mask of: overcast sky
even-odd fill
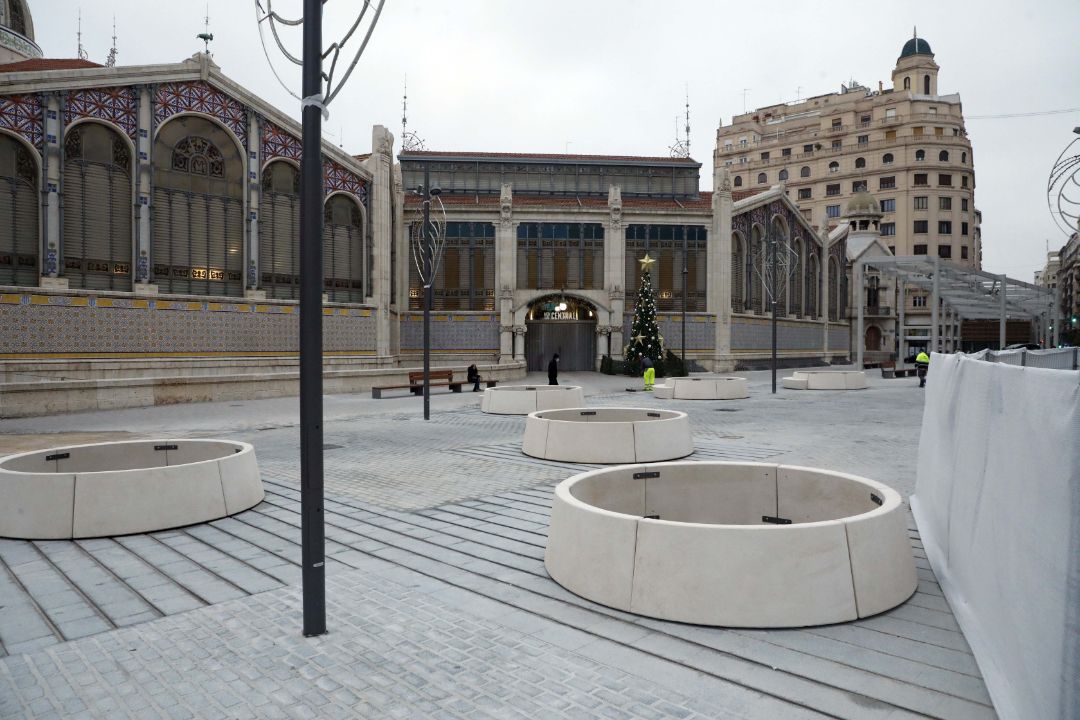
[[[692,156],[703,163],[702,189],[710,189],[715,128],[745,108],[755,107],[837,90],[852,77],[870,88],[886,81],[914,24],[931,46],[940,67],[939,92],[960,92],[976,165],[976,206],[983,211],[984,269],[1028,281],[1044,263],[1046,243],[1057,250],[1067,239],[1050,220],[1045,190],[1048,171],[1080,122],[1080,2],[1073,0],[946,2],[939,0],[738,3],[701,0],[673,3],[626,0],[459,0],[452,2],[390,0],[357,71],[332,107],[325,134],[353,153],[369,152],[371,125],[384,124],[400,137],[402,84],[408,74],[410,128],[422,136],[429,149],[604,154],[667,155],[690,88]],[[202,49],[204,2],[123,0],[30,0],[37,41],[48,58],[75,56],[77,9],[82,8],[83,43],[91,59],[103,63],[110,46],[112,16],[116,16],[120,64],[175,63]],[[227,75],[297,118],[299,108],[268,71],[255,22],[254,0],[211,0],[209,7],[212,54]],[[340,35],[353,0],[333,0],[326,6],[325,41]],[[1007,119],[976,119],[982,116],[1073,109],[1070,113]],[[274,10],[298,16],[300,0],[274,0]],[[299,73],[289,76],[299,88]]]

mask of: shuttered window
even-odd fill
[[[29,152],[17,140],[0,134],[0,285],[37,286],[39,282],[38,255],[38,204],[36,167]]]
[[[705,226],[629,225],[626,229],[626,261],[624,278],[627,296],[635,301],[640,284],[640,260],[646,254],[657,261],[651,268],[654,289],[657,295],[657,309],[661,311],[681,310],[685,293],[687,311],[700,312],[705,310],[705,277],[707,246],[706,242],[707,232]],[[684,247],[685,251],[686,285],[684,289]]]
[[[65,135],[62,189],[63,199],[62,274],[73,288],[130,291],[132,287],[132,264],[133,246],[132,223],[131,155],[124,140],[111,129],[99,124],[86,123],[71,128]]]
[[[364,222],[359,206],[351,198],[341,195],[334,195],[327,200],[325,208],[323,241],[324,245],[324,283],[329,299],[336,302],[363,303],[366,296],[371,294],[370,285],[370,258],[368,244],[364,240]]]
[[[495,309],[495,229],[492,223],[448,222],[446,226],[443,252],[433,287],[433,310],[457,310],[490,311]],[[423,310],[423,289],[417,269],[414,264],[410,264],[410,283],[409,306],[411,310]]]
[[[733,233],[731,243],[731,276],[732,280],[731,291],[731,307],[733,312],[743,312],[745,308],[745,244],[739,235]]]
[[[598,289],[603,287],[603,259],[604,247],[603,226],[599,224],[567,223],[523,223],[518,227],[517,252],[518,287],[533,289]]]
[[[299,173],[291,164],[281,161],[269,163],[263,171],[259,227],[259,248],[260,288],[266,292],[268,298],[281,299],[299,299]]]

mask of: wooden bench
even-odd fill
[[[423,392],[423,386],[424,372],[410,372],[408,378],[408,384],[385,386],[372,386],[372,399],[382,399],[382,390],[409,389],[412,394],[420,396]],[[429,370],[429,387],[449,387],[452,392],[458,393],[462,392],[462,386],[468,384],[468,380],[453,380],[453,370]],[[489,387],[496,387],[498,380],[484,380],[479,381]]]
[[[892,379],[899,377],[908,377],[915,376],[917,372],[917,368],[897,368],[895,361],[883,361],[880,366],[883,378]]]

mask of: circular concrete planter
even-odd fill
[[[737,377],[705,377],[701,378],[680,377],[676,378],[668,378],[663,385],[654,385],[654,397],[666,399],[696,399],[719,400],[748,398],[749,394],[746,379]]]
[[[264,492],[253,447],[247,443],[217,440],[160,439],[77,445],[14,455],[0,461],[0,537],[31,539],[58,539],[97,537],[149,532],[218,519],[251,508],[263,500]]]
[[[583,407],[584,403],[583,389],[578,386],[524,385],[486,388],[481,403],[481,410],[486,413],[516,415],[525,415],[540,410],[546,410]]]
[[[694,449],[687,414],[675,411],[640,408],[576,408],[533,412],[527,416],[523,447],[525,455],[558,461],[605,464],[664,461],[684,457],[692,453]]]
[[[613,608],[660,619],[708,625],[739,627],[796,627],[843,622],[884,612],[909,598],[918,583],[900,494],[885,485],[860,477],[811,468],[754,463],[680,462],[606,468],[573,476],[556,486],[544,562],[551,577],[575,594]]]
[[[793,371],[792,376],[782,379],[782,386],[789,389],[830,390],[846,390],[867,389],[866,377],[864,371],[838,371],[816,370]]]

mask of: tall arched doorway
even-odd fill
[[[870,325],[865,332],[865,344],[864,346],[866,351],[878,351],[882,350],[882,333],[880,328],[875,325]]]
[[[525,353],[528,371],[544,371],[553,353],[560,353],[560,369],[567,371],[590,371],[595,369],[597,312],[595,307],[583,299],[561,295],[549,295],[531,303],[526,315]]]

